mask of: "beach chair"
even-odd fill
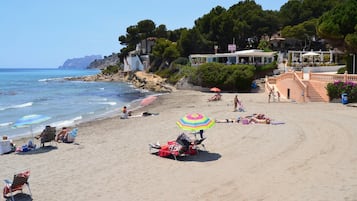
[[[44,132],[41,137],[40,140],[40,141],[42,145],[43,148],[46,145],[44,144],[48,142],[52,143],[52,141],[57,142],[55,141],[56,133],[56,127],[46,127],[44,131],[42,132]]]
[[[22,191],[20,192],[23,193],[23,189],[24,185],[26,185],[28,189],[30,197],[31,197],[32,200],[32,195],[29,184],[28,180],[30,175],[30,171],[25,171],[21,173],[19,173],[14,175],[14,177],[12,181],[8,180],[4,180],[5,184],[4,188],[3,189],[3,197],[6,199],[11,198],[12,201],[14,201],[14,192],[18,191]]]
[[[172,156],[176,161],[178,157],[192,155],[198,154],[197,153],[196,145],[187,139],[189,139],[188,136],[183,133],[175,140],[171,141],[170,141],[165,145],[161,146],[157,144],[149,144],[150,152],[153,148],[158,150],[157,154],[161,157],[167,157]]]
[[[202,149],[206,151],[206,148],[204,144],[203,145],[203,141],[207,138],[200,138],[202,139],[197,140],[199,139],[194,140],[194,147],[192,147],[198,151],[199,149],[200,151],[200,147],[204,148]]]

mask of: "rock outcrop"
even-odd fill
[[[171,85],[166,82],[166,79],[162,78],[159,76],[151,73],[147,73],[140,71],[133,73],[124,72],[120,72],[115,74],[107,75],[101,73],[96,75],[80,77],[72,78],[67,78],[70,80],[94,81],[104,81],[111,82],[115,81],[120,82],[128,82],[132,84],[137,88],[144,89],[151,91],[158,92],[171,92],[175,90],[176,90],[174,86]]]

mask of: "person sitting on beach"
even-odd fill
[[[62,129],[57,135],[55,140],[58,142],[63,142],[68,133],[68,131],[66,127],[63,127]]]
[[[217,101],[221,100],[221,94],[218,93],[216,94],[207,100],[210,101]]]
[[[48,133],[48,131],[51,127],[52,126],[46,125],[45,129],[42,131],[40,135],[35,136],[36,139],[40,139],[44,136],[47,131]]]
[[[66,132],[66,133],[62,141],[66,143],[72,143],[74,142],[77,135],[78,130],[77,128],[73,128],[72,130]]]
[[[128,111],[126,106],[125,105],[122,109],[122,114],[121,119],[128,119],[129,116],[131,116],[131,111]]]
[[[11,139],[8,139],[8,136],[4,135],[2,137],[2,141],[8,141],[9,144],[11,148],[11,151],[15,151],[16,150],[16,146]]]

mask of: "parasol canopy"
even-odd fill
[[[13,128],[17,128],[30,126],[31,130],[31,135],[33,135],[32,130],[32,126],[33,124],[37,124],[48,120],[50,119],[50,117],[43,115],[36,114],[32,114],[30,115],[26,115],[15,121],[15,122],[12,126]]]
[[[200,130],[205,130],[212,127],[215,123],[215,121],[202,114],[198,113],[190,113],[192,114],[188,114],[183,117],[178,121],[176,123],[181,129],[193,132],[196,132]]]
[[[319,54],[314,52],[308,52],[304,54],[301,55],[304,57],[315,56],[319,56]]]
[[[149,96],[141,100],[140,105],[142,106],[146,106],[154,102],[157,98],[156,96]]]
[[[218,87],[214,87],[209,90],[213,92],[218,92],[216,93],[221,92],[221,89],[217,88]]]
[[[30,126],[33,124],[41,123],[42,122],[46,121],[50,119],[50,117],[43,115],[34,114],[30,115],[27,115],[22,117],[16,121],[15,122],[13,125],[14,128],[16,128]]]

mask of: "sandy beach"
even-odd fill
[[[106,201],[110,200],[155,201],[203,200],[208,201],[322,201],[357,201],[357,108],[345,106],[339,103],[306,103],[278,102],[268,103],[266,93],[237,93],[245,106],[246,112],[233,112],[233,103],[234,93],[222,93],[222,100],[214,102],[206,101],[213,94],[194,91],[177,91],[170,94],[161,96],[153,103],[140,111],[135,111],[134,115],[143,111],[160,113],[156,116],[125,119],[117,117],[78,125],[79,131],[75,144],[59,143],[53,147],[42,148],[38,150],[21,154],[12,153],[0,156],[0,179],[12,178],[13,173],[28,169],[32,172],[29,180],[34,200],[41,201],[54,201],[67,200],[82,201],[93,200]],[[285,123],[277,125],[258,124],[244,125],[240,123],[218,123],[211,128],[205,131],[205,144],[207,151],[202,151],[197,155],[177,159],[162,158],[150,153],[148,144],[159,142],[163,144],[174,139],[183,131],[176,125],[176,121],[186,114],[192,112],[200,112],[214,119],[236,118],[256,113],[263,113],[274,121]]]

